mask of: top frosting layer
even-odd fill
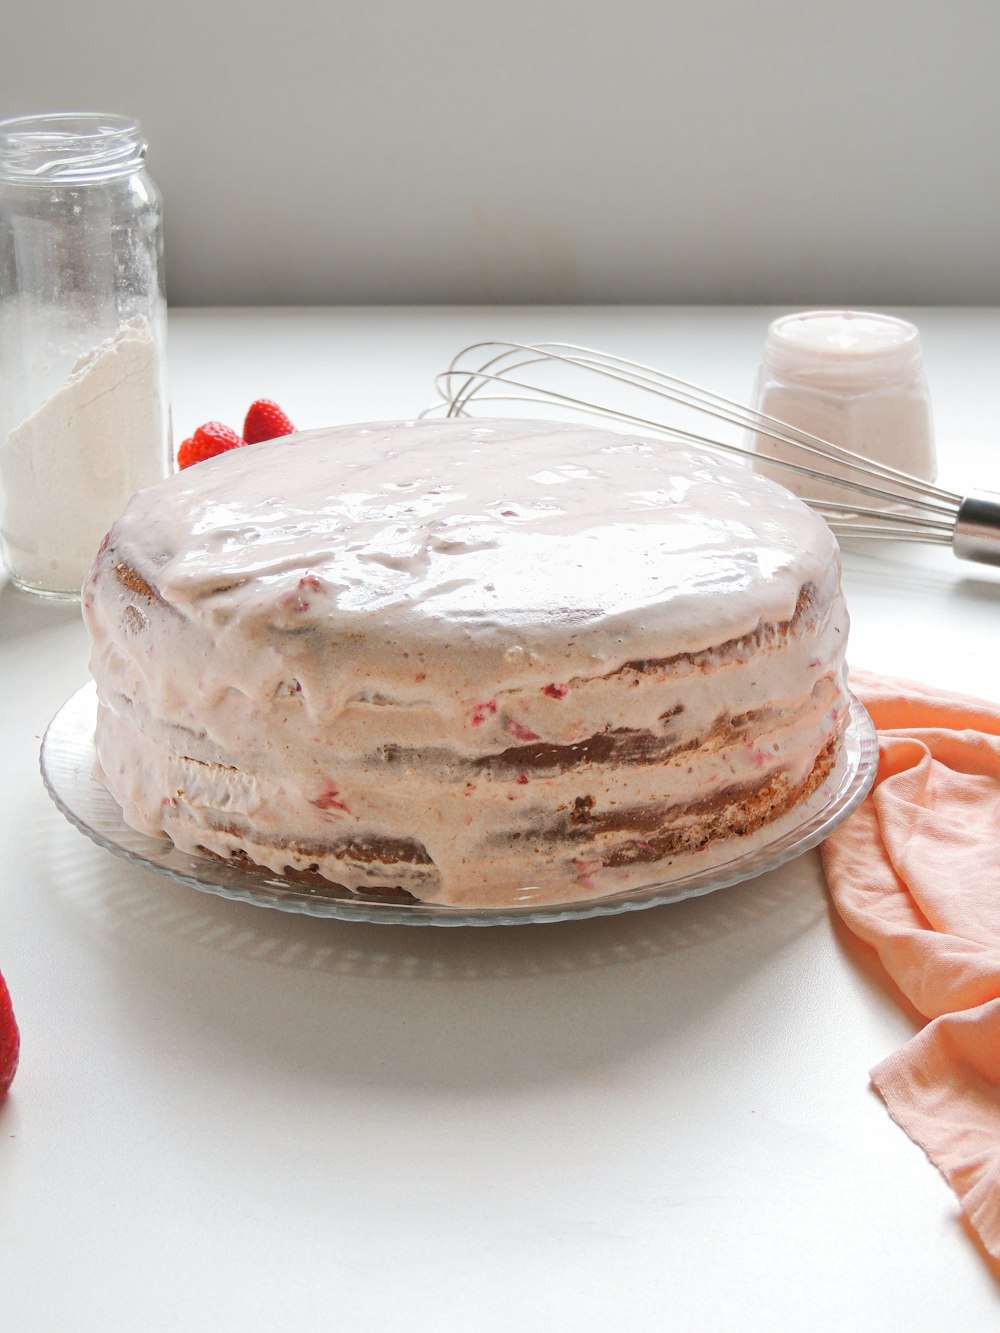
[[[460,690],[521,675],[617,665],[632,658],[698,651],[792,615],[803,583],[827,583],[837,555],[828,527],[795,497],[744,467],[667,441],[549,422],[451,420],[339,427],[240,449],[193,467],[137,494],[115,528],[116,547],[182,616],[222,634],[236,621],[271,630],[338,637],[338,651],[354,669],[376,660],[378,678],[414,678],[413,658],[425,651]]]

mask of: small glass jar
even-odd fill
[[[757,410],[861,456],[931,482],[936,474],[933,424],[919,332],[913,324],[891,316],[862,312],[821,310],[783,316],[769,326],[762,365],[757,379],[754,404]],[[783,469],[763,466],[759,470],[806,499],[845,501],[844,489]],[[800,452],[761,434],[754,434],[753,447],[760,457],[807,462],[832,476],[851,476],[825,459],[805,460]],[[878,507],[889,503],[858,496],[857,503]]]
[[[130,495],[168,473],[171,455],[165,354],[166,319],[160,194],[143,166],[146,146],[138,123],[123,116],[86,113],[27,117],[0,122],[0,530],[4,562],[14,582],[31,592],[76,597],[103,537]]]

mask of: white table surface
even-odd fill
[[[22,1066],[0,1121],[0,1325],[5,1330],[518,1330],[995,1329],[1000,1319],[1000,1277],[964,1226],[952,1193],[871,1092],[866,1071],[910,1036],[919,1021],[896,1000],[872,959],[833,918],[815,852],[761,880],[702,899],[614,918],[508,929],[415,929],[313,920],[218,900],[131,867],[89,843],[50,804],[37,775],[38,740],[51,715],[86,679],[87,646],[77,607],[41,602],[0,585],[0,957],[22,1029]],[[770,310],[651,309],[176,311],[171,316],[172,401],[177,439],[208,417],[238,422],[252,397],[275,396],[301,427],[413,415],[431,402],[430,379],[463,344],[483,337],[561,338],[632,355],[748,399]],[[997,697],[1000,571],[959,563],[948,550],[900,547],[845,554],[854,664]],[[942,479],[1000,489],[1000,311],[917,311],[935,404]]]

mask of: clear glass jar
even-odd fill
[[[106,531],[133,492],[167,474],[171,457],[166,369],[166,306],[164,289],[161,196],[143,166],[146,147],[139,125],[127,117],[87,113],[27,117],[0,122],[0,531],[4,563],[14,581],[31,592],[76,597]]]
[[[820,310],[784,316],[770,324],[754,397],[755,409],[869,459],[931,482],[936,474],[933,423],[918,328],[908,321],[876,313]],[[844,490],[781,468],[769,468],[763,463],[758,469],[805,498],[844,501]],[[804,461],[798,452],[758,433],[752,437],[753,448],[763,458],[787,458],[798,463]],[[820,459],[817,465],[830,475],[850,475]],[[877,499],[858,502],[878,506]]]

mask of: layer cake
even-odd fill
[[[820,786],[836,760],[847,718],[844,659],[848,629],[836,543],[825,524],[795,497],[740,465],[667,441],[553,423],[460,420],[335,428],[243,448],[199,464],[137,494],[108,535],[83,592],[99,705],[96,739],[99,775],[134,828],[246,866],[440,903],[491,906],[576,900],[689,872],[709,848],[735,855]]]

